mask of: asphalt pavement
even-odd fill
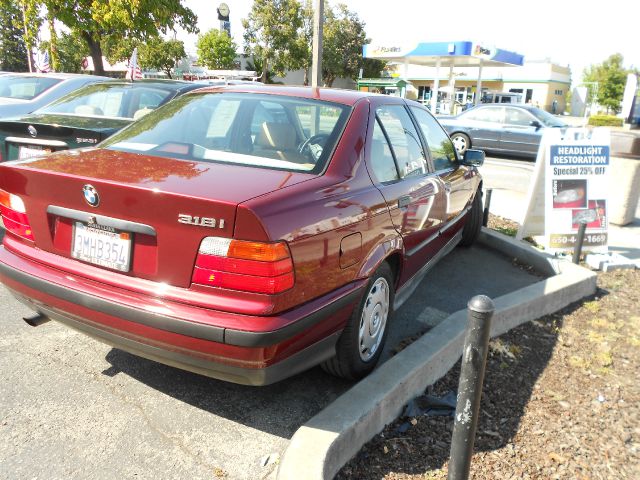
[[[168,479],[172,478],[209,479],[225,474],[228,479],[259,479],[270,475],[275,465],[261,466],[282,453],[296,430],[350,387],[352,383],[331,376],[316,368],[280,383],[265,387],[249,387],[230,384],[158,364],[112,348],[54,322],[35,328],[29,326],[20,319],[30,311],[13,299],[4,287],[0,289],[0,376],[3,387],[0,396],[0,478],[22,479],[115,478]],[[510,260],[486,248],[474,247],[468,249],[458,248],[438,264],[394,317],[385,354],[385,360],[410,339],[465,306],[471,296],[482,293],[495,297],[537,282],[539,278],[511,265]]]
[[[261,479],[273,473],[275,459],[282,454],[296,430],[351,387],[352,383],[335,378],[316,368],[274,385],[265,387],[238,386],[189,373],[142,359],[105,345],[54,322],[35,328],[27,326],[20,318],[31,313],[0,286],[0,380],[3,386],[0,399],[0,478],[22,479],[115,478]],[[383,359],[387,359],[411,340],[465,306],[470,297],[482,293],[495,298],[535,283],[541,279],[511,264],[510,259],[482,246],[468,249],[458,248],[438,264],[394,317]],[[486,188],[494,188],[492,212],[514,219],[522,210],[533,162],[489,158],[483,169]],[[636,225],[624,230],[627,246],[639,238]]]

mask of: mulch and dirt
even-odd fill
[[[525,324],[491,341],[471,470],[472,479],[640,479],[640,270],[621,270],[598,275],[598,292],[593,296],[556,313]],[[369,442],[337,475],[338,480],[353,479],[419,480],[446,479],[453,422],[452,416],[422,416],[398,418]],[[459,364],[426,392],[441,397],[457,389]]]

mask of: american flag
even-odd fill
[[[133,81],[142,79],[143,77],[142,73],[137,61],[137,46],[133,51],[131,58],[130,58],[127,72],[125,78]]]
[[[36,67],[39,72],[43,73],[47,73],[52,71],[50,64],[49,52],[45,50],[44,54],[37,52],[36,56],[37,58],[36,63]]]

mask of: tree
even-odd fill
[[[192,34],[197,31],[195,14],[188,8],[182,5],[183,0],[42,0],[54,17],[80,36],[86,43],[93,61],[95,74],[105,74],[102,59],[104,42],[116,38],[135,38],[143,40],[158,36],[159,32],[165,33],[177,24]]]
[[[23,19],[21,10],[13,0],[0,0],[0,70],[11,71],[23,71],[28,70],[27,51],[23,36]]]
[[[32,55],[33,47],[36,47],[40,27],[42,23],[42,19],[40,16],[40,12],[41,4],[39,0],[20,0],[19,4],[22,11],[22,21],[23,36],[27,53],[27,58],[30,71],[35,71]]]
[[[387,61],[383,60],[376,59],[370,58],[363,58],[363,78],[380,78],[383,72],[387,65]]]
[[[80,73],[82,68],[82,62],[89,54],[88,45],[77,35],[72,33],[62,32],[57,39],[57,50],[59,66],[56,70],[69,73]],[[43,41],[40,46],[42,50],[51,49],[49,41]]]
[[[618,53],[612,55],[602,63],[589,66],[583,73],[583,82],[588,85],[589,96],[591,99],[595,98],[600,105],[607,108],[607,113],[611,110],[616,113],[620,110],[622,100],[626,83],[626,79],[628,71],[623,67],[623,56]]]
[[[237,49],[236,45],[226,32],[222,32],[216,29],[212,29],[198,37],[197,43],[198,63],[211,69],[232,69],[234,65]]]
[[[306,0],[301,8],[302,22],[294,48],[296,49],[295,58],[298,58],[300,62],[299,68],[303,69],[303,85],[309,86],[309,72],[312,65],[312,55],[314,16],[314,12],[312,0]],[[326,8],[330,8],[327,2]]]
[[[186,57],[184,45],[182,41],[172,39],[168,40],[164,40],[160,37],[156,37],[139,46],[139,61],[142,68],[147,68],[154,69],[165,72],[169,78],[172,78],[172,72],[178,62]]]
[[[366,38],[365,26],[356,13],[349,11],[346,5],[340,3],[335,9],[327,8],[323,39],[323,58],[322,63],[323,81],[325,86],[331,87],[336,78],[340,77],[356,79],[363,64],[362,47],[371,41]]]
[[[262,64],[261,78],[264,83],[267,79],[268,71],[272,70],[275,74],[282,76],[289,70],[299,68],[301,61],[299,45],[297,42],[299,31],[302,26],[302,15],[300,3],[296,0],[255,0],[248,18],[241,20],[244,30],[244,41],[247,52],[253,54],[254,58],[259,58]]]
[[[60,67],[61,68],[58,50],[58,38],[54,23],[54,18],[52,12],[47,12],[47,22],[49,30],[50,35],[50,39],[48,47],[49,52],[50,56],[50,62],[51,68],[55,71],[60,71]]]

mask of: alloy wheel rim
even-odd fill
[[[370,288],[362,310],[359,327],[359,354],[362,361],[368,361],[375,356],[381,345],[385,330],[389,311],[389,286],[385,278],[383,277],[377,279],[375,283]]]
[[[455,136],[452,140],[453,143],[456,149],[461,153],[465,151],[467,147],[467,143],[465,138],[461,136]]]

